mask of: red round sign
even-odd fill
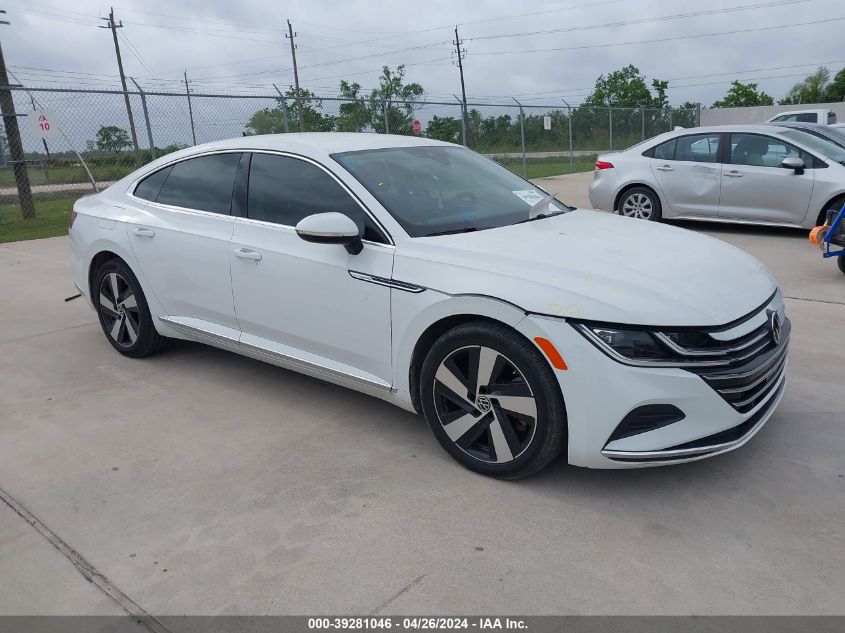
[[[412,125],[412,129],[414,134],[420,134],[421,130],[421,123],[419,120],[415,119]]]

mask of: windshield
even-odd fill
[[[416,146],[347,152],[331,155],[381,203],[413,238],[495,228],[566,212],[571,208],[554,199],[545,192],[496,163],[465,148],[444,146]]]
[[[825,157],[840,163],[845,164],[845,149],[831,141],[800,130],[788,129],[780,132],[781,135],[805,146],[821,154]]]

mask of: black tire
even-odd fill
[[[837,263],[840,270],[844,275],[845,273],[845,256],[839,256],[835,259],[837,259]]]
[[[473,322],[458,326],[442,335],[432,346],[423,363],[420,376],[420,399],[424,415],[435,436],[446,451],[461,464],[473,471],[503,479],[515,479],[536,473],[559,455],[566,445],[567,427],[565,405],[552,369],[539,350],[518,333],[501,325],[485,322]],[[460,392],[462,387],[467,390],[459,394],[447,387],[450,382]]]
[[[165,348],[170,340],[159,334],[155,328],[144,294],[136,277],[127,264],[119,259],[111,259],[100,267],[95,273],[91,290],[92,300],[95,306],[106,338],[117,351],[129,357],[140,358],[154,354]]]
[[[662,208],[659,198],[654,191],[646,187],[638,186],[626,190],[620,198],[617,211],[621,215],[628,217],[634,217],[651,221],[662,221]]]

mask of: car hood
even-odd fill
[[[599,321],[658,326],[714,326],[728,324],[761,306],[777,289],[776,281],[760,262],[739,249],[710,237],[681,228],[589,210],[576,210],[567,214],[511,226],[461,234],[405,240],[397,247],[393,278],[453,295],[484,295],[507,301],[528,312]]]

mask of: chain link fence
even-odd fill
[[[253,95],[155,92],[34,88],[8,86],[15,111],[3,113],[4,130],[0,137],[0,242],[64,234],[74,200],[104,188],[143,164],[180,148],[238,136],[267,133],[344,131],[417,135],[465,145],[492,158],[521,175],[534,178],[591,170],[598,153],[618,150],[678,126],[695,127],[699,114],[696,110],[599,108],[509,103],[467,103],[466,112],[459,102],[412,101],[408,102],[366,98],[347,100],[334,97],[293,98],[279,94]],[[36,216],[23,218],[16,167],[27,175]],[[6,128],[12,115],[18,123],[23,155],[12,157]],[[39,119],[48,122],[49,130],[38,126]],[[131,126],[126,105],[127,97],[132,114]]]

